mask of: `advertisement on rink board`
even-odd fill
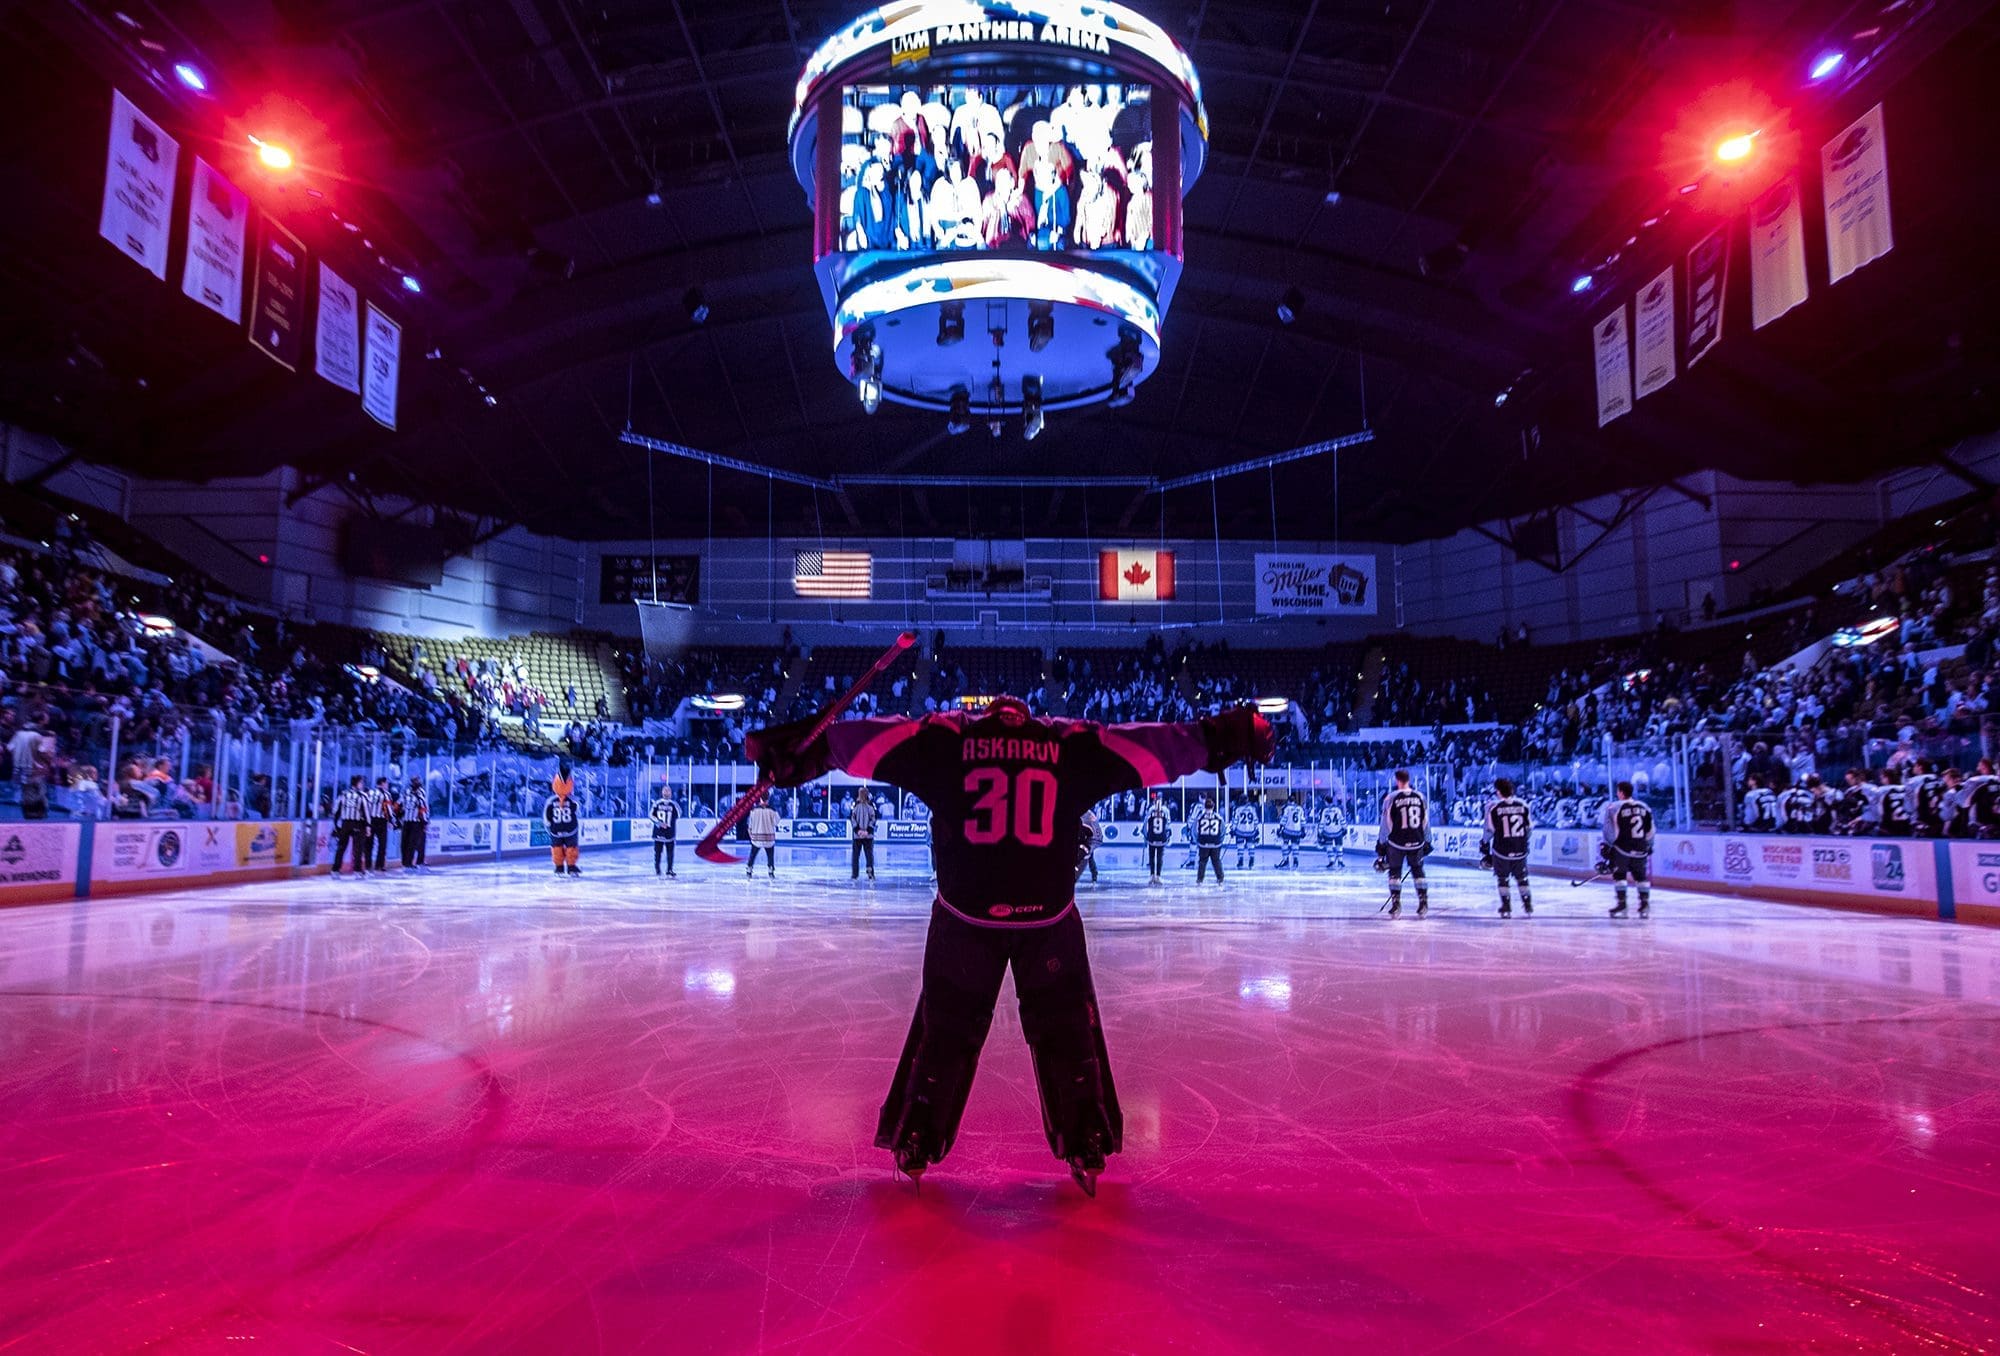
[[[1375,616],[1378,610],[1376,587],[1376,558],[1372,555],[1350,555],[1257,553],[1254,558],[1256,613],[1261,616]]]
[[[432,819],[426,827],[426,855],[489,855],[496,849],[495,821],[488,819]]]
[[[878,840],[888,842],[927,842],[929,838],[929,825],[927,821],[899,819],[879,822],[876,830]]]
[[[61,897],[73,893],[81,828],[74,823],[10,823],[0,826],[0,900]]]
[[[112,883],[135,882],[166,878],[222,875],[239,871],[273,870],[293,863],[296,827],[288,822],[214,822],[192,821],[130,823],[114,821],[95,825],[91,880]]]

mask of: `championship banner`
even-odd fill
[[[198,155],[195,162],[188,215],[188,242],[182,285],[184,295],[202,304],[233,324],[241,324],[246,231],[250,199]]]
[[[1821,149],[1830,281],[1836,283],[1867,264],[1885,255],[1893,246],[1882,104],[1878,104]]]
[[[304,318],[305,247],[299,239],[267,216],[262,219],[253,283],[250,342],[288,370],[295,372],[303,356]]]
[[[1723,333],[1729,257],[1729,237],[1727,225],[1716,229],[1694,247],[1687,256],[1687,327],[1685,365],[1690,368],[1719,343]]]
[[[1642,398],[1658,391],[1675,379],[1675,302],[1673,268],[1671,264],[1663,273],[1640,289],[1636,299],[1634,324],[1637,360],[1636,397]]]
[[[1376,590],[1376,558],[1372,555],[1340,555],[1257,553],[1254,558],[1257,615],[1264,616],[1374,616],[1378,610]]]
[[[360,324],[358,292],[323,261],[319,265],[319,282],[316,334],[315,372],[322,378],[341,389],[358,394],[361,389]]]
[[[365,309],[365,358],[363,404],[365,412],[378,423],[392,430],[396,429],[401,328],[369,302]]]
[[[100,217],[100,235],[164,282],[166,276],[170,221],[179,145],[120,92],[114,91],[109,140],[105,188]]]
[[[1750,230],[1750,268],[1753,329],[1760,329],[1804,302],[1809,296],[1797,176],[1791,175],[1780,181],[1752,204]]]
[[[1621,305],[1616,311],[1599,321],[1593,331],[1599,427],[1603,427],[1614,419],[1630,413],[1633,405],[1629,336],[1625,306]]]
[[[1134,550],[1100,550],[1100,600],[1120,602],[1150,602],[1171,601],[1175,596],[1175,556],[1171,551]]]

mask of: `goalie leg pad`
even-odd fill
[[[895,1152],[913,1139],[927,1162],[940,1162],[954,1143],[1006,969],[1008,934],[974,928],[935,904],[923,967],[924,986],[891,1088],[878,1118],[875,1145]]]
[[[1017,934],[1013,965],[1024,1035],[1032,1053],[1047,1142],[1056,1158],[1118,1152],[1122,1145],[1122,1118],[1099,1016],[1081,920],[1074,911],[1056,923]]]

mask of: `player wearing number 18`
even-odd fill
[[[1025,1036],[1031,1048],[1049,1146],[1090,1194],[1106,1157],[1121,1148],[1122,1126],[1074,891],[1079,823],[1086,810],[1112,793],[1166,783],[1198,770],[1217,772],[1241,760],[1268,761],[1274,740],[1269,724],[1246,707],[1191,724],[1110,726],[1033,717],[1016,698],[1000,698],[983,712],[841,722],[804,748],[805,724],[759,731],[746,739],[746,752],[782,786],[799,786],[837,767],[865,780],[889,782],[914,794],[930,809],[938,881],[915,1016],[875,1137],[912,1178],[943,1159],[953,1144],[1005,973],[1012,966]]]

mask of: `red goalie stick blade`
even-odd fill
[[[702,860],[717,864],[742,864],[742,859],[721,846],[722,840],[772,789],[775,781],[766,773],[697,845],[696,854]],[[823,734],[873,681],[887,671],[916,641],[915,633],[906,632],[858,679],[848,691],[823,711],[800,744],[806,747]]]

